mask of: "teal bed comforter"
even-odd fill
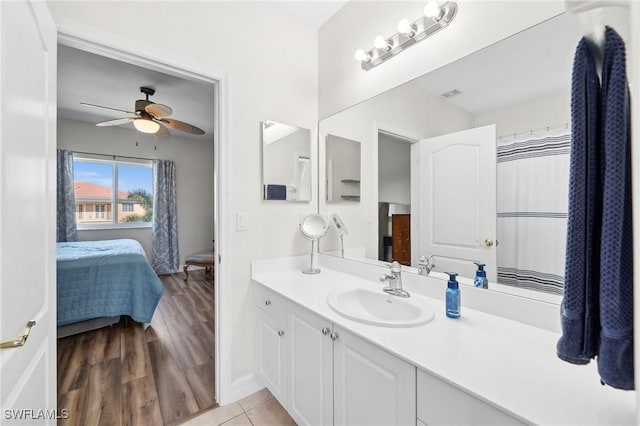
[[[129,239],[57,243],[57,322],[58,326],[95,318],[124,315],[128,315],[136,321],[144,323],[149,323],[163,293],[162,283],[151,267],[139,242]]]

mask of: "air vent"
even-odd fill
[[[447,92],[441,94],[442,97],[446,98],[450,98],[458,95],[462,93],[459,90],[455,89],[454,89]]]

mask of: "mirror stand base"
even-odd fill
[[[317,274],[321,272],[321,269],[319,268],[304,268],[303,270],[302,268],[302,273],[309,274]]]

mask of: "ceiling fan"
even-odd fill
[[[130,114],[128,117],[110,120],[97,123],[96,126],[115,126],[132,122],[137,130],[141,132],[153,134],[157,136],[168,136],[169,134],[167,127],[180,131],[196,135],[203,135],[206,133],[201,129],[188,123],[173,119],[167,118],[173,111],[169,106],[161,104],[157,104],[149,100],[149,96],[155,95],[155,89],[148,87],[140,87],[140,91],[145,95],[145,99],[139,99],[135,101],[135,112],[93,104],[82,102],[79,104],[91,107],[117,111]]]

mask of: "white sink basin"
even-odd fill
[[[353,289],[335,293],[329,295],[327,301],[330,307],[339,314],[350,319],[365,323],[387,327],[414,327],[427,323],[433,319],[434,315],[433,311],[423,297],[414,295],[408,298],[402,298],[379,291],[374,291],[363,289]]]

